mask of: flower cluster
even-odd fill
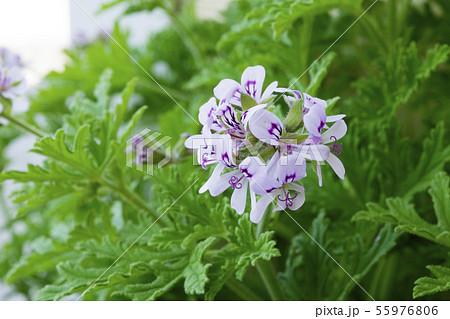
[[[22,73],[22,68],[19,56],[13,53],[5,48],[0,48],[0,114],[3,110],[3,103],[8,102],[10,105],[10,101],[19,95],[24,94],[26,86]]]
[[[259,222],[270,203],[275,202],[275,211],[287,209],[296,210],[301,207],[305,200],[305,193],[301,181],[306,175],[307,163],[314,163],[320,186],[322,185],[321,164],[327,162],[342,180],[346,172],[340,160],[331,152],[328,144],[338,140],[345,135],[347,128],[343,119],[345,115],[326,116],[327,102],[298,91],[278,87],[278,82],[272,82],[263,92],[263,84],[265,77],[265,69],[261,66],[252,66],[244,70],[240,83],[230,79],[223,79],[214,89],[214,96],[199,109],[199,120],[203,126],[201,134],[189,137],[185,142],[185,146],[196,151],[199,164],[205,169],[210,165],[216,165],[209,179],[200,189],[200,194],[208,190],[213,197],[223,193],[227,188],[232,187],[231,207],[240,215],[245,211],[248,193],[250,193],[251,206],[250,219],[255,223]],[[278,109],[275,104],[280,97],[276,94],[283,96],[289,107],[289,111],[283,122],[275,113]],[[330,122],[335,122],[329,129],[326,124]]]

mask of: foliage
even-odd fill
[[[172,22],[170,27],[150,36],[146,44],[136,48],[128,44],[129,33],[116,25],[110,36],[67,49],[68,61],[64,71],[49,73],[31,99],[31,108],[22,117],[50,134],[37,140],[32,151],[41,155],[44,161],[15,172],[6,168],[9,160],[7,150],[23,132],[10,125],[0,127],[0,160],[2,188],[9,188],[14,180],[14,215],[2,206],[6,221],[1,230],[9,239],[0,249],[0,273],[2,280],[29,299],[52,300],[66,299],[103,300],[337,300],[375,300],[423,298],[449,299],[450,200],[448,171],[450,158],[448,110],[449,44],[446,38],[450,6],[446,1],[424,1],[422,7],[407,0],[378,2],[347,32],[347,28],[374,2],[368,1],[305,0],[288,1],[234,0],[216,21],[200,20],[195,15],[195,1],[114,0],[100,9],[122,5],[125,15],[161,8]],[[216,197],[197,193],[207,176],[184,150],[182,133],[196,134],[200,129],[186,112],[196,119],[198,108],[210,98],[213,88],[223,78],[238,79],[244,68],[261,63],[267,69],[266,83],[279,78],[279,86],[295,88],[327,100],[334,114],[347,113],[348,130],[339,156],[346,169],[345,181],[338,181],[328,167],[322,167],[324,186],[320,189],[312,171],[305,179],[306,203],[298,212],[269,214],[258,226],[249,222],[248,212],[239,217],[229,206],[229,193]],[[178,156],[150,176],[129,165],[125,152],[128,138],[145,127],[171,137],[170,145]],[[434,277],[425,277],[428,268]]]

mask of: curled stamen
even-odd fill
[[[242,180],[243,176],[240,178],[238,180],[236,176],[232,176],[229,181],[229,184],[232,185],[233,190],[234,189],[240,189],[242,188],[242,184],[239,182]]]
[[[202,156],[202,165],[201,163],[202,168],[206,170],[207,169],[206,164],[207,162],[212,161],[208,159],[209,153],[204,153]]]
[[[342,144],[343,143],[336,144],[337,140],[338,139],[334,136],[329,137],[332,139],[334,139],[334,143],[331,147],[330,145],[331,153],[333,153],[334,155],[338,155],[343,151],[341,150]]]
[[[298,196],[298,192],[295,192],[295,195],[293,197],[289,197],[290,195],[290,193],[289,192],[285,192],[286,199],[281,199],[280,195],[277,195],[278,200],[286,203],[286,207],[292,207],[293,205],[293,200]]]

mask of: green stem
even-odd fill
[[[271,263],[266,261],[261,261],[256,264],[256,267],[261,277],[266,288],[267,289],[272,300],[283,300],[283,295],[281,290],[276,279],[274,270]]]
[[[309,56],[310,50],[310,45],[311,41],[314,19],[312,16],[308,16],[303,19],[302,29],[300,33],[300,72],[304,72],[308,67]]]
[[[101,177],[98,181],[105,186],[106,186],[119,194],[134,207],[139,210],[143,210],[151,215],[156,219],[158,219],[158,223],[163,224],[161,225],[167,226],[167,224],[161,217],[161,215],[159,215],[148,206],[141,198],[137,196],[126,187],[120,187],[116,185],[111,183],[105,179]]]
[[[165,10],[169,16],[176,30],[183,41],[187,47],[194,59],[198,67],[200,67],[202,61],[203,63],[204,58],[200,50],[199,51],[200,45],[196,41],[194,37],[188,28],[180,21],[175,13],[170,10]]]
[[[21,128],[41,138],[47,135],[48,135],[37,128],[26,122],[22,120],[13,117],[13,116],[3,113],[0,116],[3,117],[12,123]]]
[[[247,287],[247,286],[233,278],[229,278],[225,284],[225,285],[237,295],[241,298],[246,301],[259,301],[263,300],[263,299]]]
[[[389,32],[388,32],[390,39],[390,43],[394,43],[395,40],[397,35],[396,20],[396,1],[394,0],[389,0],[388,15],[388,22]]]

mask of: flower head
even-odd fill
[[[4,67],[0,67],[0,96],[1,96],[7,99],[12,99],[19,95],[24,94],[26,87],[24,79],[22,75],[21,69],[18,67],[10,67],[12,68]]]
[[[21,61],[20,56],[3,47],[0,47],[0,65],[4,67],[21,67]]]
[[[214,97],[200,107],[199,119],[203,127],[201,134],[188,137],[185,143],[186,147],[197,151],[197,161],[206,170],[211,164],[216,166],[209,179],[200,189],[200,193],[209,191],[212,196],[217,196],[229,188],[233,189],[231,205],[239,215],[245,211],[248,194],[251,200],[250,220],[258,224],[269,205],[274,202],[274,211],[289,209],[296,210],[302,206],[305,200],[305,193],[301,181],[306,175],[307,165],[316,164],[320,187],[322,182],[320,165],[327,162],[340,178],[344,178],[345,171],[341,162],[330,150],[328,144],[339,139],[345,135],[347,127],[342,119],[345,115],[326,116],[327,101],[294,90],[277,88],[278,82],[273,82],[263,91],[265,71],[262,65],[246,68],[242,75],[241,83],[228,79],[222,80],[214,89]],[[275,92],[282,93],[290,109],[286,118],[283,122],[275,112],[277,99],[273,99]],[[335,122],[330,129],[326,123]]]

